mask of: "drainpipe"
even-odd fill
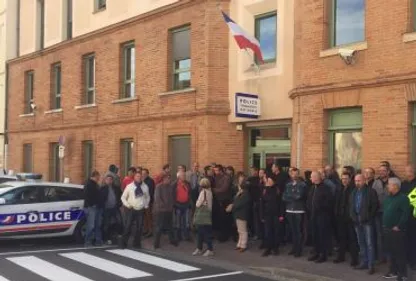
[[[8,105],[9,85],[9,80],[8,82],[9,74],[9,65],[10,64],[6,63],[5,86],[5,100],[4,98],[5,105],[4,132],[3,134],[4,140],[3,157],[4,165],[3,169],[7,171],[8,169]]]

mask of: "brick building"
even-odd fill
[[[291,93],[294,103],[293,130],[299,134],[293,134],[292,147],[292,163],[300,153],[300,166],[304,169],[319,167],[329,162],[336,164],[338,168],[346,164],[351,164],[357,167],[378,167],[379,161],[387,159],[400,174],[407,163],[415,161],[414,139],[415,135],[416,67],[416,48],[415,1],[411,0],[396,1],[356,0],[337,1],[327,0],[301,0],[295,2],[295,65],[294,88]],[[358,51],[353,57],[354,64],[347,65],[338,54],[340,48]]]
[[[228,95],[228,29],[216,7],[217,2],[213,0],[199,0],[165,1],[171,3],[143,11],[122,21],[93,30],[77,25],[77,13],[86,12],[79,5],[88,1],[70,3],[67,18],[59,20],[71,25],[71,36],[58,43],[45,39],[53,25],[49,20],[53,17],[54,9],[43,6],[25,12],[38,13],[35,17],[40,30],[36,35],[36,49],[8,62],[8,115],[9,169],[40,172],[48,180],[60,180],[68,176],[72,182],[81,182],[93,168],[104,172],[110,163],[114,163],[122,168],[122,173],[131,165],[144,165],[156,173],[166,161],[174,165],[181,163],[190,165],[194,160],[204,164],[214,161],[229,164],[239,168],[243,167],[243,135],[227,120],[230,110]],[[111,9],[116,9],[117,1],[107,1],[107,5],[85,15],[93,18],[101,13],[111,13]],[[66,155],[62,161],[58,158],[58,139],[63,136]],[[221,5],[227,9],[228,1],[223,1]]]

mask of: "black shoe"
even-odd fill
[[[288,254],[289,255],[294,255],[295,254],[295,250],[292,249]]]
[[[297,258],[301,257],[303,255],[299,252],[298,252],[294,254],[294,257]]]
[[[371,266],[368,271],[369,276],[370,275],[373,275],[375,272],[375,268],[372,266]]]
[[[272,254],[275,256],[279,255],[279,251],[280,250],[276,249],[272,251]]]
[[[178,246],[178,242],[176,241],[170,241],[170,244],[176,247]]]
[[[358,262],[354,260],[353,259],[350,263],[351,268],[352,267],[356,267],[358,264]]]
[[[416,264],[411,264],[410,267],[412,270],[416,270]]]
[[[262,257],[266,257],[270,255],[271,253],[271,251],[270,250],[266,250],[262,253]]]
[[[259,249],[261,250],[265,249],[265,245],[262,243],[261,245],[260,243]]]
[[[314,255],[309,257],[308,260],[309,261],[317,261],[315,260],[319,259],[319,255],[315,255],[317,254]]]
[[[398,275],[394,273],[389,272],[381,277],[384,277],[382,278],[389,279],[393,279],[398,277]]]
[[[357,266],[353,269],[359,270],[363,270],[368,268],[368,266],[364,264],[362,264]]]
[[[315,263],[323,263],[327,261],[327,258],[323,256],[319,257],[316,261],[315,259]]]

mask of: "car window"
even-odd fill
[[[5,198],[6,204],[30,204],[39,203],[42,201],[40,196],[39,187],[27,186],[15,189],[5,193],[5,194],[1,195],[1,198]]]
[[[44,193],[46,201],[51,202],[66,201],[83,200],[83,194],[84,196],[83,190],[78,188],[64,187],[53,186],[51,187],[45,187],[44,189]]]

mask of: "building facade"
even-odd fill
[[[48,180],[63,180],[66,176],[73,182],[82,182],[94,168],[104,172],[110,163],[120,166],[122,175],[130,165],[141,165],[149,168],[156,173],[164,163],[190,165],[194,160],[204,164],[214,161],[242,168],[243,133],[228,122],[230,107],[228,97],[228,30],[217,8],[217,0],[146,1],[128,1],[128,5],[121,7],[116,0],[98,1],[20,0],[20,57],[9,61],[8,117],[9,163],[10,169],[42,173]],[[228,12],[228,1],[223,0],[221,4]]]
[[[318,168],[327,163],[332,163],[339,169],[345,165],[352,165],[357,168],[378,167],[380,161],[386,160],[391,162],[395,171],[402,172],[406,164],[415,161],[414,137],[415,133],[416,67],[412,61],[416,56],[416,27],[415,15],[416,1],[410,0],[401,1],[349,0],[325,0],[319,1],[301,0],[295,2],[295,50],[294,89],[290,92],[294,102],[293,130],[299,130],[300,134],[293,134],[292,161],[300,157],[300,167],[304,169]],[[339,55],[340,51],[348,54],[348,50],[357,52],[345,62]]]
[[[231,108],[229,120],[236,128],[244,133],[244,147],[242,151],[244,155],[246,167],[253,166],[269,169],[274,161],[285,167],[289,167],[291,158],[292,114],[292,102],[288,95],[293,86],[293,72],[294,6],[293,1],[259,0],[255,1],[249,0],[231,1],[230,8],[230,17],[245,30],[256,37],[260,43],[264,61],[263,65],[258,63],[255,57],[253,61],[252,54],[239,50],[232,36],[230,36],[229,93]]]

